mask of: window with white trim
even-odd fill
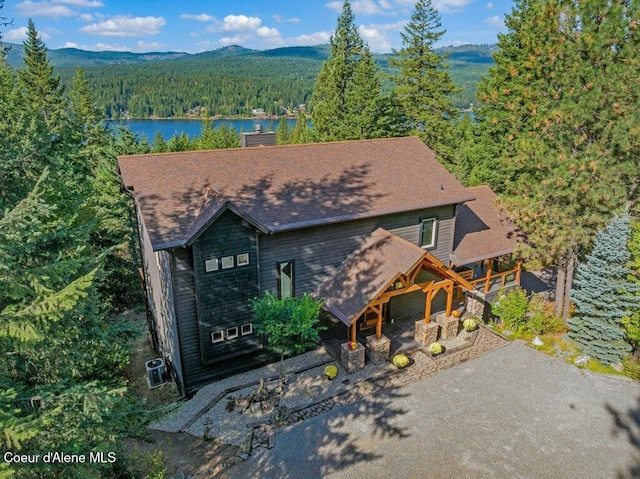
[[[437,231],[437,218],[428,218],[421,220],[420,225],[420,230],[419,245],[426,249],[431,249],[436,247]]]

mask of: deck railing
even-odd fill
[[[484,282],[484,292],[487,293],[490,291],[492,285],[497,284],[499,280],[502,289],[510,279],[508,278],[511,276],[516,284],[520,284],[522,262],[520,260],[513,269],[502,272],[495,272],[489,269],[485,277],[469,281],[475,287],[481,286]]]

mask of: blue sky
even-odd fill
[[[6,0],[0,15],[12,20],[12,25],[0,27],[4,42],[20,43],[24,40],[28,18],[32,18],[45,43],[52,49],[72,47],[88,50],[107,50],[140,52],[157,51],[184,51],[192,53],[216,49],[227,45],[236,44],[260,50],[293,45],[314,45],[328,42],[342,6],[342,0],[257,0],[214,1],[145,0],[137,1],[111,0]],[[431,0],[441,15],[443,29],[447,30],[438,46],[472,43],[496,43],[498,32],[504,31],[504,16],[512,10],[511,0]],[[416,0],[352,0],[351,4],[362,35],[374,52],[385,53],[402,46],[399,33],[410,17]]]

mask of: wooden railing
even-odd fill
[[[507,278],[512,275],[515,283],[519,285],[520,283],[522,262],[518,261],[516,267],[510,270],[502,272],[495,272],[489,269],[485,277],[469,281],[475,287],[484,283],[484,292],[488,293],[491,288],[491,285],[497,283],[498,278],[502,288],[509,281]]]

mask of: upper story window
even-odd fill
[[[427,218],[420,221],[420,228],[419,245],[426,249],[431,249],[436,247],[437,235],[437,218]]]
[[[289,260],[277,263],[278,279],[278,289],[279,297],[282,298],[290,297],[295,295],[294,282],[294,260]]]

